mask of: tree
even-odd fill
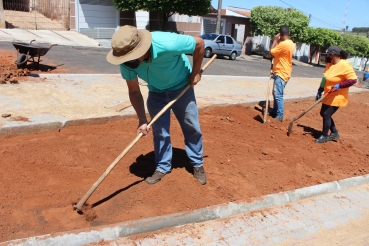
[[[352,32],[356,33],[363,32],[369,32],[369,27],[354,27],[352,30]]]
[[[312,63],[313,54],[320,51],[320,49],[325,49],[333,45],[340,45],[342,41],[342,37],[340,33],[337,31],[332,30],[325,28],[317,28],[307,27],[306,31],[307,35],[303,42],[309,44],[310,46],[310,63]]]
[[[367,61],[368,63],[369,53],[369,40],[366,38],[362,36],[350,35],[342,35],[343,38],[341,48],[352,55],[357,56],[359,56],[367,58],[364,66],[364,70],[366,69]]]
[[[159,12],[159,21],[160,29],[164,31],[166,28],[168,22],[168,18],[175,13],[188,15],[190,16],[197,15],[199,16],[207,14],[209,12],[210,4],[211,0],[114,0],[115,7],[121,11],[135,11],[139,10],[150,11],[155,11]]]
[[[294,42],[299,42],[303,41],[306,36],[306,29],[309,23],[309,17],[304,14],[298,10],[293,8],[285,9],[280,7],[264,6],[256,6],[251,11],[251,20],[250,20],[252,32],[253,32],[257,35],[265,35],[270,37],[274,37],[279,31],[280,26],[285,25],[289,26],[290,30],[291,38]]]
[[[369,40],[363,36],[349,35],[344,34],[342,37],[343,38],[341,48],[352,55],[359,56],[369,57],[368,51],[369,45]]]

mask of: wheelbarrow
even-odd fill
[[[25,68],[27,64],[28,61],[33,62],[34,65],[36,69],[38,69],[40,60],[40,57],[46,55],[46,53],[52,48],[50,47],[54,46],[58,44],[45,45],[41,46],[42,45],[32,45],[32,43],[36,40],[32,40],[28,45],[28,43],[14,42],[12,43],[15,48],[17,51],[17,58],[15,62],[18,68]],[[37,62],[35,59],[37,56]]]

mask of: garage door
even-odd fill
[[[213,18],[208,18],[204,17],[203,20],[202,30],[202,34],[205,34],[216,33],[216,25],[217,19]],[[220,26],[220,33],[224,33],[224,20],[221,19]]]
[[[80,32],[92,38],[98,38],[103,39],[107,38],[110,39],[118,26],[119,14],[117,10],[114,5],[113,0],[79,0],[78,9],[78,28]]]

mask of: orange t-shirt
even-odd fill
[[[324,76],[326,79],[324,86],[324,91],[325,93],[331,89],[331,87],[335,85],[344,81],[351,80],[356,80],[357,78],[356,74],[353,69],[351,64],[345,60],[341,59],[337,64],[332,65],[324,72]],[[341,107],[346,106],[348,102],[348,96],[349,88],[341,88],[334,92],[333,92],[323,99],[322,103],[328,105],[332,106]]]
[[[327,63],[325,68],[323,74],[329,69],[332,64],[331,63]]]
[[[292,42],[293,41],[289,39],[281,42],[275,47],[270,51],[271,55],[275,58],[274,59],[273,73],[277,75],[283,79],[286,83],[289,80],[292,72],[292,56],[294,52],[295,46],[296,45]]]

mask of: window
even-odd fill
[[[225,40],[225,37],[223,36],[219,36],[217,40],[217,42],[221,41],[219,42],[224,44]]]
[[[233,44],[233,42],[232,38],[227,36],[226,39],[226,43],[229,44]]]

